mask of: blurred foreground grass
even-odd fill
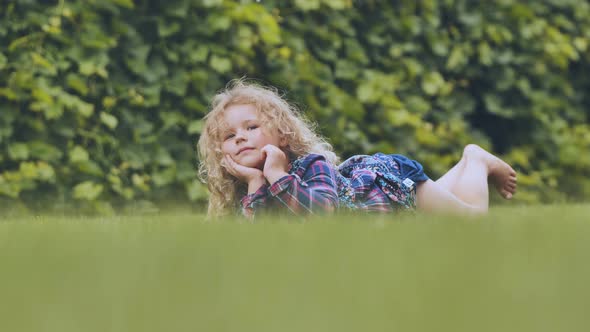
[[[509,207],[496,208],[485,218],[471,219],[425,216],[339,216],[311,219],[261,220],[254,224],[229,220],[218,223],[206,223],[201,215],[167,213],[146,217],[82,218],[37,217],[17,218],[0,221],[0,327],[2,331],[394,331],[588,331],[590,327],[590,205],[564,205],[559,206]]]

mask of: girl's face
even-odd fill
[[[285,140],[280,137],[276,129],[270,132],[263,128],[263,122],[254,106],[247,104],[238,104],[226,108],[223,114],[223,122],[226,124],[221,136],[222,142],[221,150],[224,155],[229,155],[234,161],[243,166],[255,168],[262,170],[264,166],[265,160],[262,154],[261,149],[268,144],[271,144],[281,148],[286,146]]]

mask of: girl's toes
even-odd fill
[[[510,199],[512,198],[512,194],[509,190],[505,189],[502,189],[501,194],[505,199]]]

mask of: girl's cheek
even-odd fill
[[[223,143],[221,146],[221,150],[224,154],[228,151],[229,147],[229,146],[227,143]]]

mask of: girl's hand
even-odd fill
[[[265,158],[265,162],[263,170],[263,174],[270,184],[272,184],[282,177],[288,174],[289,161],[287,157],[283,151],[279,148],[273,145],[269,144],[260,149],[262,153]]]
[[[263,172],[256,168],[247,167],[239,164],[234,161],[229,155],[225,155],[224,160],[223,167],[232,175],[242,182],[248,184],[248,194],[253,193],[257,191],[260,187],[266,183],[266,180],[263,174]]]

